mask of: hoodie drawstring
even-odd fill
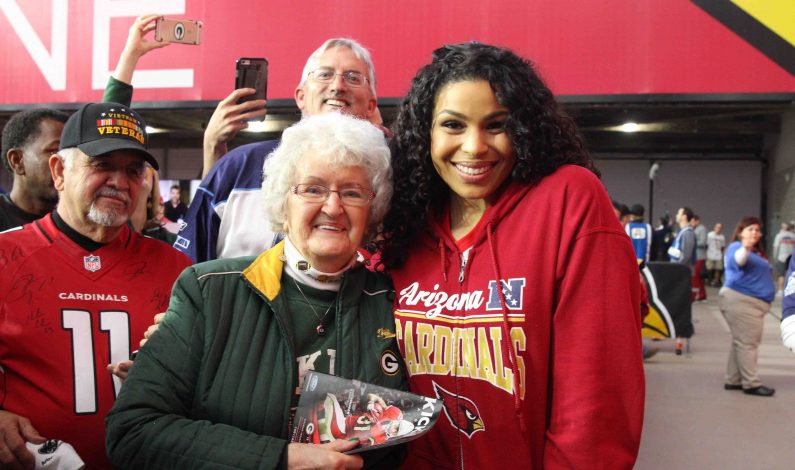
[[[495,247],[492,236],[492,224],[489,223],[486,229],[493,270],[496,278],[498,298],[500,302],[503,319],[502,324],[503,337],[501,340],[501,347],[503,356],[508,358],[513,374],[513,388],[514,406],[516,414],[522,432],[524,435],[527,431],[521,407],[520,388],[520,380],[515,352],[511,342],[508,311],[505,295],[503,291],[502,280],[495,254]]]
[[[440,251],[440,266],[444,281],[447,282],[446,264],[446,250],[443,242],[441,237],[438,242],[438,246]]]

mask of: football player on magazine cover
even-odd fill
[[[367,411],[346,415],[342,409],[336,396],[329,393],[324,401],[318,404],[315,417],[315,432],[313,436],[313,442],[317,444],[333,441],[339,439],[358,439],[361,447],[384,443],[390,438],[402,436],[414,430],[413,422],[403,419],[403,413],[397,406],[387,405],[378,394],[368,394]]]

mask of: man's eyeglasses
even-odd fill
[[[322,203],[326,201],[332,192],[337,193],[343,205],[356,206],[363,206],[368,205],[375,196],[374,192],[356,185],[347,187],[337,190],[332,190],[324,186],[315,184],[298,184],[290,188],[291,192],[307,202]]]
[[[331,83],[337,75],[341,75],[345,83],[352,87],[361,87],[366,86],[369,80],[363,73],[352,70],[341,73],[336,73],[334,69],[326,67],[322,67],[312,71],[308,75],[317,82],[324,83]]]

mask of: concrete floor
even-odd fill
[[[690,343],[691,355],[676,356],[673,340],[647,342],[650,346],[660,348],[660,352],[645,363],[647,385],[645,421],[639,456],[635,468],[642,470],[701,469],[743,469],[788,470],[795,469],[795,355],[781,345],[779,320],[781,313],[779,300],[774,301],[772,311],[765,319],[764,334],[759,356],[759,374],[764,384],[777,389],[773,398],[749,396],[737,391],[724,391],[723,379],[730,342],[729,329],[717,307],[717,289],[708,289],[708,302],[692,304],[695,333]]]

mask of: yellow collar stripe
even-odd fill
[[[284,242],[282,241],[272,248],[267,250],[257,257],[252,264],[247,267],[243,272],[243,276],[256,288],[265,295],[265,297],[272,301],[279,293],[281,286],[280,281],[283,270],[284,262],[281,260],[284,252]]]

